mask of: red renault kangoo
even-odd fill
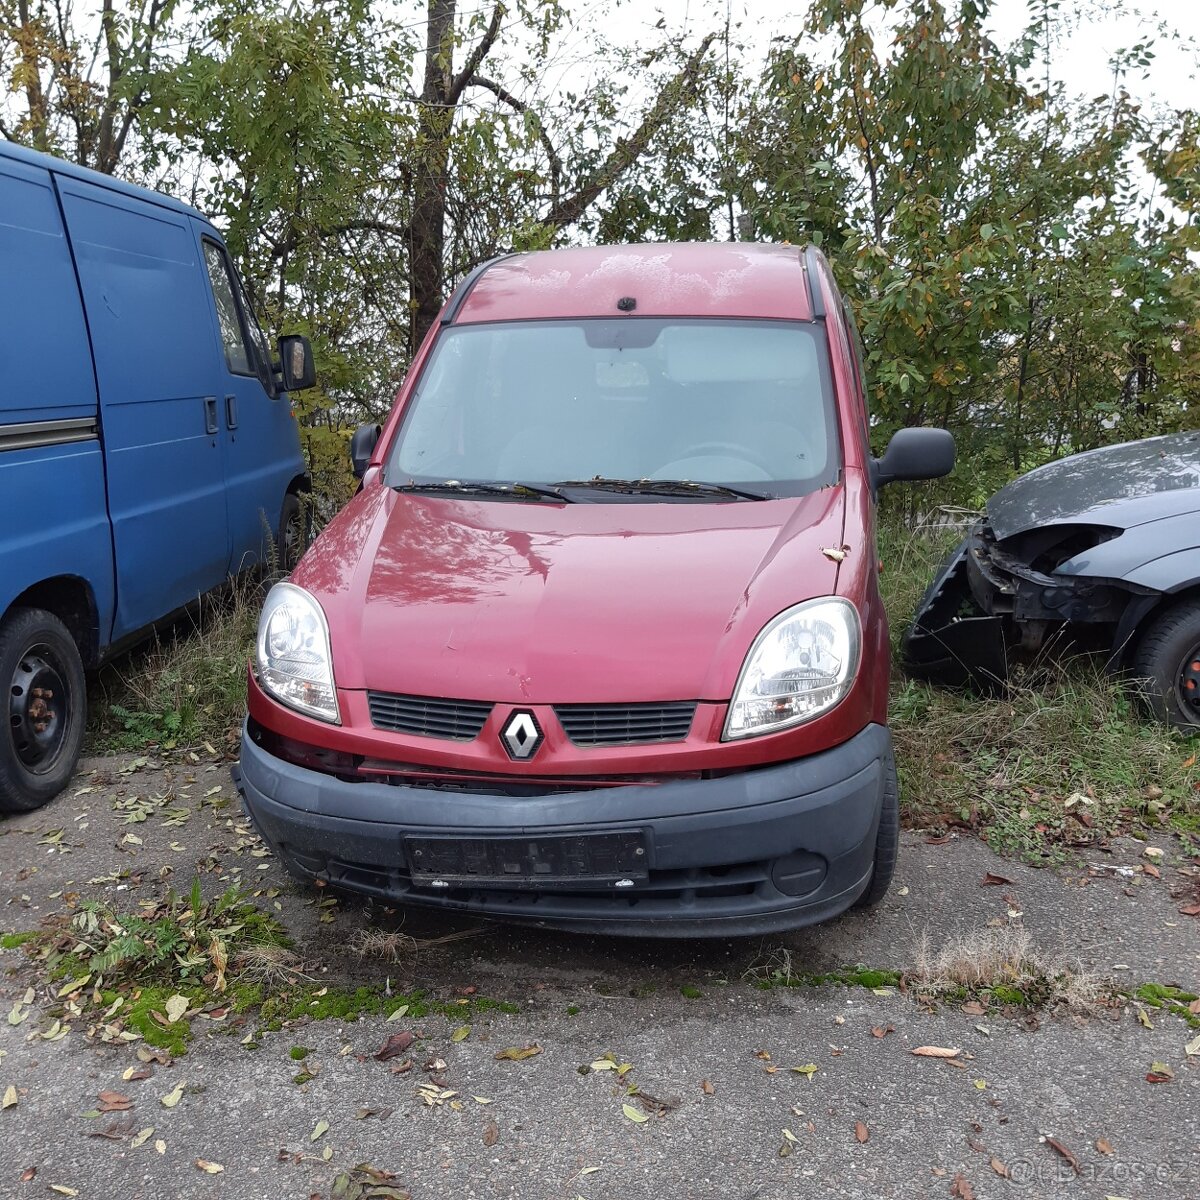
[[[882,484],[944,475],[953,466],[954,442],[944,430],[901,429],[880,459],[871,457],[857,333],[822,255],[783,245],[690,244],[615,246],[510,254],[479,267],[456,289],[418,353],[386,424],[359,429],[351,451],[363,487],[265,602],[249,682],[249,712],[236,782],[256,827],[294,875],[397,902],[556,927],[657,936],[756,934],[804,925],[883,898],[897,857],[898,793],[887,715],[889,637],[877,585],[873,507]]]

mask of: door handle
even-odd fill
[[[205,397],[203,402],[204,406],[206,431],[209,435],[218,433],[218,423],[217,400],[215,396]]]
[[[227,427],[231,430],[237,428],[237,400],[235,395],[230,394],[225,396],[225,411]]]

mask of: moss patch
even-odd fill
[[[1192,1028],[1200,1028],[1200,1016],[1190,1011],[1189,1005],[1198,998],[1196,993],[1186,991],[1175,986],[1152,983],[1144,983],[1132,993],[1132,997],[1153,1008],[1170,1013],[1181,1018]]]
[[[36,931],[28,931],[24,932],[16,932],[0,935],[0,948],[7,950],[14,950],[19,948],[27,942],[38,937]]]

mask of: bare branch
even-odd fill
[[[693,90],[696,72],[716,35],[709,33],[672,79],[664,86],[632,136],[618,141],[606,160],[574,194],[553,205],[541,221],[546,224],[562,227],[575,223],[602,192],[608,188],[641,156],[652,138],[675,109]]]
[[[497,82],[487,78],[476,75],[469,82],[469,86],[475,86],[492,92],[496,97],[519,113],[531,115],[534,119],[537,134],[547,154],[551,176],[551,207],[557,207],[560,197],[560,185],[562,174],[562,163],[546,131],[539,114]]]
[[[499,33],[502,19],[505,12],[503,4],[498,0],[494,7],[488,26],[479,42],[472,51],[462,69],[454,78],[450,87],[446,102],[450,105],[456,104],[465,88],[470,85],[477,71],[492,48]]]

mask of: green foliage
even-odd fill
[[[91,684],[89,699],[89,741],[94,748],[107,751],[131,751],[153,746],[165,751],[206,742],[221,747],[236,739],[245,711],[246,664],[251,656],[261,596],[259,582],[241,583],[231,595],[207,601],[196,620],[185,619],[150,643],[104,667]]]
[[[57,969],[75,971],[81,968],[111,986],[122,984],[183,988],[202,987],[224,992],[230,957],[252,945],[281,945],[284,937],[278,924],[254,905],[236,885],[211,900],[204,899],[198,878],[185,898],[170,890],[163,901],[145,906],[138,913],[119,913],[101,901],[83,901],[71,922],[74,943],[67,954],[80,962],[74,966],[60,960]]]

